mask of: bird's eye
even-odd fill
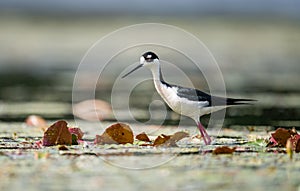
[[[148,58],[144,59],[148,62],[150,62],[154,60],[151,58]]]

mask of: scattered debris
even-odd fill
[[[18,135],[15,131],[12,135],[13,140],[14,139],[17,139],[18,137]]]
[[[78,144],[77,140],[80,138],[81,139],[83,135],[82,131],[78,128],[68,128],[67,126],[67,122],[62,120],[58,121],[49,127],[44,134],[42,141],[42,145],[44,146],[63,145],[67,145]]]
[[[169,140],[171,136],[166,135],[162,134],[158,136],[154,141],[153,146],[157,146],[161,145],[165,143]]]
[[[107,128],[103,134],[101,135],[96,135],[96,139],[94,141],[95,144],[124,144],[128,143],[133,144],[133,133],[129,125],[122,123],[116,123]],[[182,139],[189,136],[189,134],[185,132],[176,132],[175,134],[171,135],[165,135],[163,134],[159,135],[152,143],[148,135],[144,132],[143,132],[135,136],[137,140],[146,142],[148,143],[140,144],[140,146],[161,146],[170,147],[177,146],[176,143],[177,142]]]
[[[185,132],[177,132],[172,135],[166,135],[162,134],[162,135],[157,137],[154,142],[153,145],[154,146],[160,146],[173,147],[178,145],[176,143],[180,140],[184,138],[189,136],[189,134]]]
[[[136,139],[142,141],[147,142],[151,142],[151,141],[145,132],[143,132],[141,133],[137,135],[136,134]]]
[[[71,145],[72,143],[72,136],[68,129],[67,124],[65,121],[58,121],[48,128],[44,134],[42,142],[43,142],[43,146],[64,145],[62,144]]]
[[[169,141],[173,143],[175,143],[179,141],[184,138],[189,137],[189,134],[187,132],[179,131],[181,132],[177,132],[172,135],[171,136],[170,140]]]
[[[108,127],[102,135],[96,135],[96,139],[94,141],[95,144],[124,144],[128,143],[132,144],[133,142],[133,137],[134,139],[133,133],[129,125],[122,123],[116,123]]]
[[[267,146],[272,147],[286,147],[288,139],[290,139],[292,148],[296,153],[300,152],[300,136],[295,129],[290,129],[278,128],[275,132],[271,134],[271,138],[269,140],[269,144],[268,142]]]
[[[293,157],[293,148],[291,140],[291,139],[290,137],[287,141],[286,147],[286,151],[290,159],[291,161]]]
[[[77,139],[81,140],[82,139],[84,134],[81,130],[80,128],[75,127],[72,127],[68,128],[68,129],[71,134],[73,134],[77,136]]]
[[[234,151],[235,153],[236,147],[232,148],[230,148],[226,146],[220,146],[222,147],[218,147],[213,150],[212,153],[216,155],[221,154],[233,154]]]

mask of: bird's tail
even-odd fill
[[[253,102],[258,100],[250,99],[239,99],[231,98],[227,98],[226,100],[226,104],[229,105],[253,105],[252,101]]]

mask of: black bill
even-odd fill
[[[142,64],[139,65],[126,74],[123,76],[121,77],[124,78],[132,73],[136,70],[142,67],[144,65]]]

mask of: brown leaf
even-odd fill
[[[177,146],[176,143],[177,142],[182,139],[189,136],[189,134],[185,132],[176,132],[175,134],[171,135],[166,135],[162,134],[162,135],[157,137],[154,142],[153,145],[154,146],[163,146],[172,147]]]
[[[63,145],[71,145],[72,143],[72,136],[68,129],[67,124],[66,122],[61,120],[62,121],[58,121],[48,128],[44,134],[42,142],[43,142],[43,146]]]
[[[122,123],[115,123],[106,129],[104,133],[101,135],[96,135],[96,138],[94,142],[96,144],[120,144],[133,143],[133,137],[134,139],[133,133],[129,125]]]
[[[181,131],[182,132],[177,132],[171,136],[170,140],[168,141],[175,142],[173,143],[177,142],[182,139],[189,136],[189,134],[185,132]]]
[[[137,135],[136,134],[136,139],[141,140],[139,141],[151,142],[151,141],[145,132],[143,132],[141,133]]]
[[[154,140],[153,146],[158,146],[163,144],[169,140],[171,136],[165,135],[163,134],[159,136]]]
[[[271,134],[272,137],[270,141],[273,141],[277,146],[284,147],[286,145],[287,141],[291,136],[291,130],[289,130],[282,128],[278,128],[275,132]]]
[[[29,126],[37,127],[42,128],[43,128],[47,127],[47,123],[41,116],[35,115],[31,115],[27,117],[25,121],[25,123]]]
[[[111,138],[108,134],[104,133],[101,135],[96,135],[96,137],[94,141],[94,144],[119,144]]]
[[[300,139],[300,136],[295,129],[287,129],[289,130],[282,128],[278,128],[275,132],[271,134],[271,136],[270,140],[268,144],[268,146],[274,147],[278,146],[281,147],[285,147],[287,143],[287,140],[290,139],[293,150],[297,151],[295,152],[300,152],[300,148],[298,148],[298,143]]]
[[[231,154],[236,150],[235,146],[234,148],[230,148],[226,146],[220,146],[222,147],[218,147],[214,149],[212,153],[217,155],[220,154]]]
[[[106,119],[112,116],[112,112],[111,105],[108,103],[102,100],[98,100],[94,99],[95,100],[86,100],[78,103],[73,106],[73,114],[78,117],[85,120],[90,121],[97,121]]]

